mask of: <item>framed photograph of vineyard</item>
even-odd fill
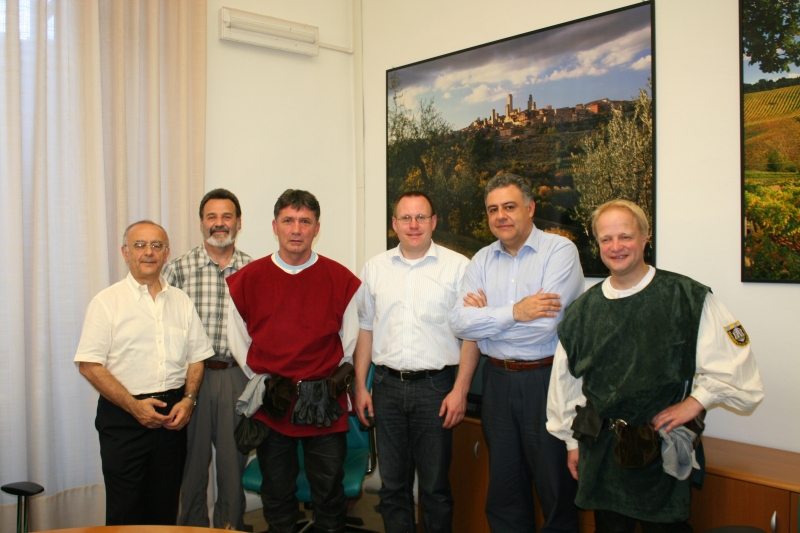
[[[800,1],[776,2],[772,0],[740,0],[741,86],[742,156],[742,282],[783,282],[800,283],[800,144],[800,42]]]
[[[511,172],[530,182],[536,205],[534,223],[541,230],[562,235],[576,243],[586,277],[606,277],[607,270],[600,259],[591,229],[591,210],[613,198],[627,198],[642,207],[651,225],[655,227],[654,80],[654,11],[652,2],[638,2],[629,6],[399,67],[387,71],[387,248],[398,244],[391,222],[393,204],[403,191],[422,190],[432,198],[438,216],[433,241],[469,256],[495,240],[486,218],[483,193],[487,181],[499,173]],[[655,264],[654,243],[652,239],[645,252],[647,263]]]

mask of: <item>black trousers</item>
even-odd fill
[[[264,516],[269,526],[269,532],[288,533],[293,530],[299,514],[296,482],[299,471],[299,461],[297,447],[298,440],[302,440],[305,472],[310,485],[315,521],[315,530],[344,532],[347,503],[343,485],[344,471],[343,466],[347,449],[346,432],[333,433],[306,437],[290,437],[271,429],[268,436],[256,449],[262,478],[261,495]]]
[[[552,367],[514,372],[487,363],[483,369],[483,401],[482,426],[488,449],[490,466],[486,513],[492,533],[524,533],[536,531],[532,487],[535,485],[545,520],[541,533],[578,532],[578,514],[574,502],[578,485],[567,468],[567,454],[565,444],[548,433],[545,426],[547,395]]]
[[[662,523],[639,520],[612,511],[604,510],[595,510],[596,533],[633,533],[636,527],[637,522],[641,522],[643,533],[693,533],[693,529],[686,521],[671,523]]]
[[[186,427],[178,431],[163,428],[149,429],[141,425],[132,415],[101,396],[99,400],[95,425],[99,435],[102,467],[106,490],[106,525],[176,525],[180,488],[186,454],[187,438]],[[163,414],[168,413],[174,404],[168,404],[166,408],[158,409]]]

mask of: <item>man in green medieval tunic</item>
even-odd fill
[[[708,407],[720,402],[742,411],[752,411],[763,397],[761,379],[744,328],[707,287],[687,277],[648,266],[643,259],[650,228],[642,209],[627,200],[612,200],[594,210],[592,230],[599,245],[601,257],[612,276],[591,288],[568,308],[558,331],[560,343],[556,351],[548,398],[548,431],[567,443],[569,470],[579,483],[576,505],[594,510],[598,533],[630,533],[640,521],[645,532],[690,532],[689,519],[693,433],[687,432]],[[677,455],[681,468],[675,468],[677,449],[685,452]]]

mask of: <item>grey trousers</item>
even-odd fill
[[[248,458],[237,450],[234,440],[234,430],[239,418],[235,413],[236,402],[247,384],[247,378],[239,367],[223,370],[206,369],[197,404],[188,427],[188,447],[181,489],[181,500],[178,524],[199,527],[209,527],[209,515],[207,503],[207,488],[209,480],[209,468],[212,456],[212,442],[216,452],[216,468],[218,492],[213,515],[213,527],[223,529],[228,522],[235,529],[242,530],[245,500],[241,479]]]

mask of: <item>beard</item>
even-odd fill
[[[224,236],[217,236],[213,233],[218,230],[222,228],[211,228],[210,235],[206,238],[206,242],[210,245],[215,247],[224,248],[229,246],[235,243],[236,237],[234,236],[232,237],[229,232],[226,232]]]

